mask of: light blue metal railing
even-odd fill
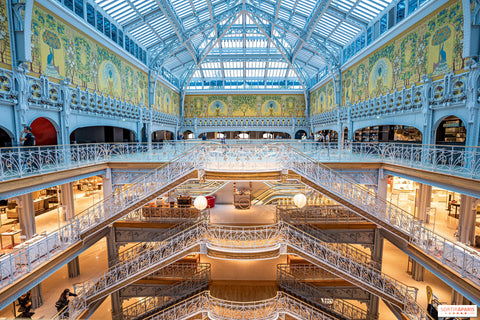
[[[480,178],[480,147],[436,145],[429,145],[402,143],[346,142],[342,145],[335,143],[323,143],[310,141],[278,139],[272,140],[252,140],[240,139],[238,140],[228,140],[222,149],[218,147],[217,152],[224,150],[217,156],[222,157],[226,156],[235,161],[236,157],[230,153],[230,148],[235,148],[238,153],[242,154],[241,145],[263,147],[268,146],[283,145],[292,147],[304,153],[321,162],[371,162],[388,163],[406,166],[418,169],[476,179]],[[168,161],[195,145],[205,144],[199,140],[188,140],[184,141],[170,141],[162,143],[114,143],[71,145],[27,147],[0,148],[0,181],[4,181],[41,174],[102,163],[118,161],[133,162],[163,162]],[[210,141],[206,144],[210,144],[215,141]]]

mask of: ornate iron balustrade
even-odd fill
[[[76,290],[79,294],[79,303],[71,303],[67,312],[71,315],[79,315],[85,309],[78,309],[77,306],[83,307],[85,301],[108,293],[111,286],[117,286],[122,283],[126,283],[132,278],[144,271],[159,265],[167,261],[172,257],[188,250],[202,243],[231,252],[263,250],[277,246],[281,243],[285,243],[313,258],[338,270],[340,274],[355,278],[370,288],[390,297],[405,306],[405,311],[416,319],[422,319],[423,312],[421,308],[410,310],[416,305],[415,301],[417,289],[409,287],[373,268],[360,260],[351,259],[350,253],[337,250],[319,239],[288,224],[281,222],[274,225],[255,227],[234,227],[218,225],[213,225],[202,222],[158,243],[147,250],[139,251],[136,256],[130,256],[126,259],[111,267],[99,276],[76,286]]]
[[[316,240],[333,252],[337,252],[342,255],[347,257],[359,263],[367,265],[378,270],[381,270],[381,265],[372,259],[370,254],[368,254],[352,245],[345,243],[343,243],[335,238],[332,234],[329,234],[320,229],[304,223],[297,221],[295,217],[291,217],[288,212],[284,212],[281,216],[277,216],[277,221],[284,222],[301,230],[316,238]]]
[[[0,287],[2,288],[13,282],[26,274],[32,272],[41,265],[66,249],[66,248],[80,240],[79,225],[78,221],[72,221],[72,223],[45,235],[39,235],[18,246],[9,254],[4,255],[0,259]]]
[[[186,173],[197,168],[222,168],[232,160],[227,157],[222,158],[223,150],[240,151],[239,160],[243,162],[245,166],[260,168],[268,162],[266,169],[290,169],[295,171],[342,198],[391,225],[408,236],[412,237],[411,242],[417,241],[419,233],[428,234],[430,239],[435,238],[436,245],[432,247],[428,240],[423,244],[425,252],[433,256],[441,263],[452,266],[462,274],[475,282],[479,283],[478,271],[480,266],[480,257],[474,250],[462,247],[424,229],[420,222],[416,221],[408,214],[401,209],[376,197],[376,194],[356,184],[291,147],[283,145],[268,145],[263,148],[254,145],[249,147],[239,146],[202,145],[194,148],[191,153],[185,154],[139,180],[129,188],[98,203],[73,220],[74,234],[72,238],[105,220],[119,210],[135,203],[144,196],[158,189],[169,181],[174,181]],[[6,285],[33,268],[34,260],[26,253],[18,251],[5,257],[0,263],[10,273],[5,275],[2,284]],[[27,267],[14,272],[16,258]],[[48,253],[34,261],[46,261],[50,258]],[[437,249],[439,244],[443,244],[443,250]],[[41,240],[37,243],[45,243]]]
[[[283,239],[289,245],[318,261],[332,267],[341,274],[354,278],[364,284],[369,288],[373,288],[385,295],[401,303],[404,307],[404,311],[415,319],[428,319],[426,312],[416,304],[417,289],[406,285],[393,278],[388,276],[377,269],[373,268],[366,264],[358,262],[339,251],[334,251],[313,236],[290,225],[282,223],[280,227],[284,228]]]
[[[282,270],[282,272],[286,272],[292,275],[300,281],[315,281],[341,279],[333,274],[315,265],[311,264],[298,264],[277,264],[277,270]]]
[[[158,313],[151,318],[151,320],[183,320],[205,311],[210,319],[229,320],[239,320],[243,319],[262,320],[278,319],[279,315],[286,314],[298,319],[311,320],[338,320],[338,319],[299,300],[283,292],[278,292],[274,298],[256,302],[231,302],[219,299],[211,296],[208,290],[199,294]]]
[[[219,127],[242,128],[247,127],[251,128],[254,127],[263,128],[267,127],[282,128],[289,127],[293,128],[298,127],[306,127],[306,119],[302,117],[298,118],[284,117],[214,117],[212,118],[185,118],[183,125],[188,128],[214,128]]]
[[[158,270],[145,278],[152,279],[160,279],[176,281],[181,281],[186,280],[190,278],[195,274],[211,269],[211,265],[208,263],[174,263]]]
[[[94,164],[105,163],[109,161],[149,161],[162,162],[170,160],[194,146],[196,142],[191,143],[185,141],[177,142],[154,143],[150,144],[144,143],[110,143],[88,144],[79,144],[52,146],[22,147],[0,148],[0,181],[35,175],[86,166]]]
[[[157,221],[155,222],[172,222],[170,221],[180,222],[156,236],[148,242],[139,242],[118,253],[117,257],[111,261],[111,265],[125,262],[136,258],[140,254],[144,252],[158,249],[158,247],[163,245],[163,241],[194,225],[201,223],[208,224],[210,217],[210,209],[205,209],[193,217],[189,216],[181,219],[168,219]],[[138,209],[121,219],[124,220],[131,220],[132,215],[141,210]]]
[[[286,167],[308,178],[313,182],[325,188],[354,205],[398,230],[410,238],[410,242],[422,248],[424,252],[433,257],[440,263],[448,265],[457,271],[463,276],[480,285],[480,254],[475,250],[464,246],[458,243],[452,242],[439,235],[434,233],[423,226],[421,221],[416,220],[412,215],[391,203],[378,197],[376,193],[357,184],[334,171],[292,148],[285,154],[284,163]]]
[[[178,233],[174,236],[164,240],[161,244],[150,250],[143,250],[136,256],[121,262],[111,267],[95,278],[77,285],[75,289],[78,295],[72,302],[78,299],[87,301],[89,297],[92,297],[101,294],[107,294],[110,287],[126,281],[130,278],[135,276],[146,269],[152,268],[166,262],[171,257],[178,255],[191,249],[200,243],[204,239],[206,224],[200,223],[196,225]],[[85,309],[84,304],[70,303],[67,312],[74,318],[81,314]]]
[[[210,144],[203,144],[199,150],[201,150],[201,159],[204,160],[204,168],[210,170],[241,171],[258,171],[281,170],[281,165],[280,158],[275,155],[279,154],[283,146],[275,144],[260,145],[254,144],[230,145]],[[232,165],[233,163],[236,169],[232,170]]]
[[[273,248],[279,248],[282,239],[281,230],[277,225],[271,225],[251,227],[245,227],[227,226],[210,224],[206,230],[206,243],[209,248],[222,249],[230,251],[244,251],[247,249],[258,251],[265,250],[270,250]]]
[[[0,259],[0,267],[1,273],[0,288],[4,287],[55,256],[67,247],[80,239],[80,235],[109,219],[130,206],[134,205],[149,195],[177,180],[200,166],[195,160],[190,158],[188,153],[184,153],[173,160],[152,171],[134,182],[130,186],[103,199],[80,213],[70,220],[70,224],[44,237],[35,238]]]
[[[210,264],[201,264],[190,268],[187,276],[183,267],[180,271],[184,277],[182,282],[170,286],[162,290],[155,296],[142,299],[124,309],[113,317],[115,319],[129,320],[138,319],[144,319],[160,308],[165,308],[168,304],[172,304],[196,292],[206,289],[210,280],[211,274],[211,269]],[[178,278],[178,265],[174,269],[170,266],[167,267],[160,270],[161,274],[165,274],[170,280],[171,276],[169,272],[174,271],[174,273]]]
[[[75,300],[79,299],[80,303],[71,303],[65,312],[77,316],[83,312],[85,305],[81,301],[87,301],[90,297],[107,292],[109,287],[126,281],[146,269],[151,268],[164,262],[173,256],[187,251],[200,243],[204,243],[232,250],[244,249],[257,250],[278,246],[280,241],[280,233],[281,229],[276,225],[257,227],[235,227],[211,225],[201,222],[190,228],[179,232],[175,235],[160,242],[155,242],[147,249],[138,250],[136,255],[129,254],[125,255],[125,259],[113,266],[96,278],[78,285],[75,288],[79,295]]]
[[[367,220],[342,206],[338,205],[321,205],[317,206],[307,206],[303,208],[276,206],[276,214],[277,220],[282,220],[286,219],[294,224],[320,224],[327,223],[325,224],[362,223],[367,222]]]
[[[285,268],[285,265],[277,265],[277,280],[281,289],[285,290],[307,301],[320,309],[338,316],[343,319],[356,320],[373,319],[377,319],[377,317],[367,313],[367,311],[352,304],[345,300],[332,297],[327,293],[323,292],[320,288],[298,280],[295,276],[287,272],[288,268]]]
[[[429,145],[390,143],[355,143],[349,142],[340,146],[336,143],[321,143],[292,140],[229,140],[227,146],[213,143],[203,143],[197,140],[146,144],[141,143],[95,144],[29,147],[0,148],[0,181],[18,178],[112,161],[150,161],[159,162],[168,161],[195,145],[208,145],[210,165],[215,170],[213,164],[218,161],[217,168],[232,170],[232,166],[225,164],[229,161],[240,165],[236,170],[246,170],[253,162],[257,167],[249,169],[264,170],[279,167],[278,159],[274,159],[270,153],[284,146],[290,146],[309,155],[318,161],[325,162],[335,161],[344,162],[380,162],[404,165],[415,168],[476,179],[480,179],[480,147]],[[273,164],[267,162],[267,157],[270,157]],[[251,161],[256,158],[263,161]]]
[[[187,221],[195,221],[203,217],[208,218],[209,216],[209,210],[201,211],[195,208],[181,208],[145,207],[145,209],[142,207],[131,212],[126,215],[119,220],[126,221],[149,222],[176,223]]]

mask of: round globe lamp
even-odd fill
[[[307,200],[306,196],[302,193],[298,193],[300,194],[296,194],[293,198],[293,201],[295,205],[299,208],[303,208],[307,204]]]
[[[207,206],[207,199],[203,196],[199,196],[195,198],[194,203],[194,207],[199,210],[204,210]]]

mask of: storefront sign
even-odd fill
[[[477,317],[477,306],[475,305],[439,305],[438,308],[438,316],[441,317],[455,317],[462,318],[473,317]]]

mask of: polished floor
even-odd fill
[[[264,299],[274,291],[271,284],[276,280],[276,264],[286,262],[286,258],[282,256],[278,258],[260,261],[231,261],[214,259],[201,255],[201,262],[212,263],[212,293],[220,298],[244,301],[251,299]],[[68,278],[67,265],[61,268],[41,284],[45,304],[36,310],[33,319],[49,319],[56,313],[54,305],[63,289],[68,288],[72,289],[74,284],[91,279],[107,267],[106,241],[103,239],[80,255],[80,276],[73,279]],[[418,301],[422,307],[426,308],[426,285],[430,285],[433,289],[435,295],[443,302],[450,303],[451,290],[449,286],[445,284],[428,271],[425,272],[425,282],[414,281],[406,271],[408,260],[407,255],[385,240],[382,271],[409,285],[419,288]],[[257,225],[274,223],[275,211],[275,206],[255,206],[248,210],[239,210],[230,205],[217,205],[211,212],[211,222],[222,224]],[[111,303],[108,297],[90,319],[111,319]],[[76,201],[76,211],[91,205],[92,200],[87,197],[79,197]],[[393,313],[381,302],[380,307],[380,319],[394,319]],[[9,319],[13,318],[13,307],[8,307],[0,312],[0,317]],[[39,218],[37,228],[47,228],[47,223],[43,224]],[[55,212],[44,214],[46,221],[49,214],[53,216]],[[252,289],[254,283],[262,288]],[[130,299],[125,305],[132,303],[136,299]],[[231,286],[221,286],[231,281]],[[239,292],[240,288],[245,288],[244,292]]]

